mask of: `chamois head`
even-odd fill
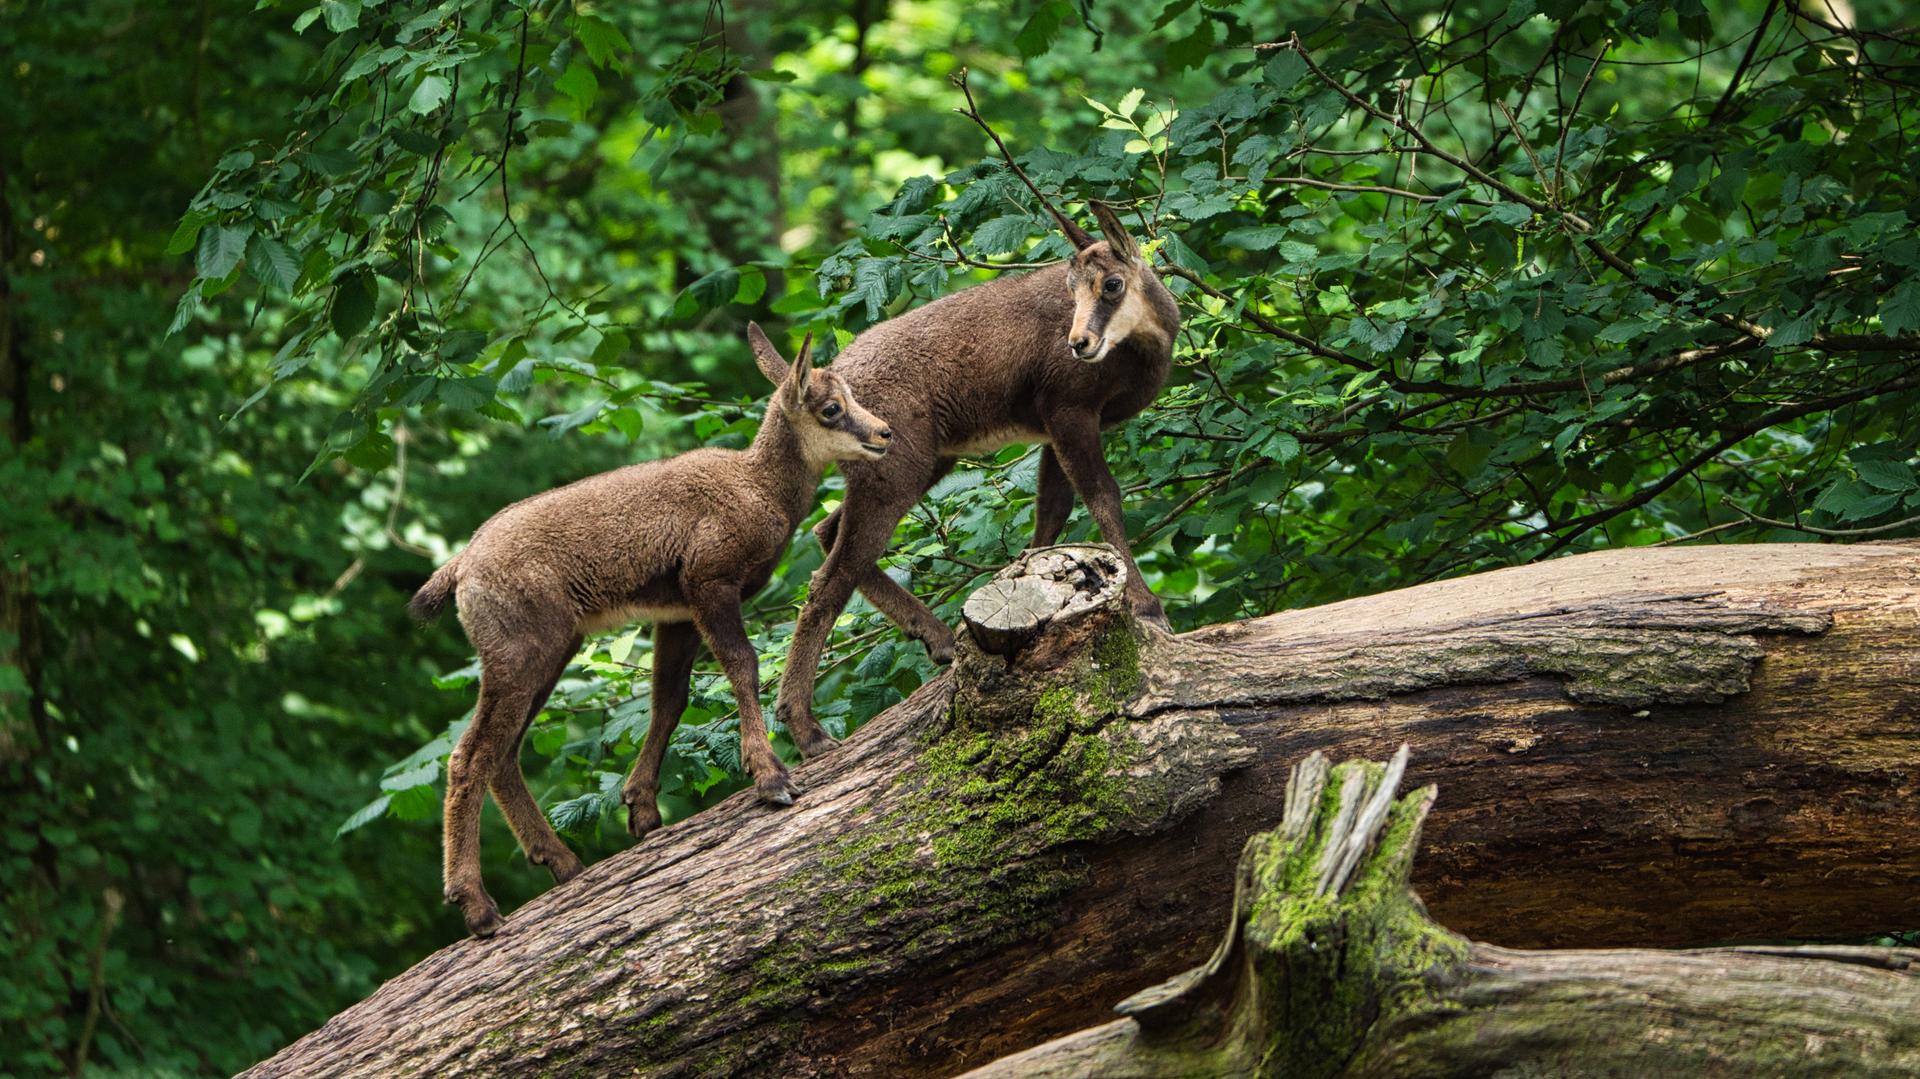
[[[894,437],[890,426],[858,404],[844,379],[829,370],[812,368],[810,334],[790,366],[756,323],[749,323],[748,335],[759,368],[777,388],[774,402],[793,429],[808,460],[818,466],[832,461],[875,460],[885,456]]]
[[[1062,216],[1061,221],[1066,234],[1077,250],[1069,266],[1068,281],[1075,302],[1068,343],[1075,357],[1090,364],[1103,360],[1112,348],[1137,332],[1163,333],[1141,286],[1149,271],[1139,249],[1110,206],[1097,200],[1089,202],[1105,240],[1097,240]]]

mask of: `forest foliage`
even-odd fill
[[[811,331],[828,356],[866,326],[953,290],[1064,255],[1046,215],[959,107],[958,73],[1029,173],[1071,211],[1095,196],[1120,205],[1183,307],[1176,373],[1157,405],[1107,439],[1142,568],[1182,629],[1606,545],[1920,535],[1915,433],[1920,427],[1920,41],[1899,4],[1538,2],[1320,5],[852,0],[847,4],[338,0],[185,6],[0,0],[8,109],[0,119],[1,364],[9,430],[0,447],[0,708],[7,844],[0,854],[0,1072],[229,1072],[273,1050],[460,930],[438,903],[438,783],[477,674],[452,627],[411,628],[403,599],[482,520],[505,503],[601,468],[704,444],[743,445],[766,396],[741,334],[752,317],[790,344]],[[617,788],[649,721],[644,630],[589,640],[530,737],[529,777],[556,823],[591,858],[625,846]],[[1038,455],[1018,447],[962,463],[902,525],[887,566],[951,621],[966,593],[1026,543]],[[828,730],[845,735],[932,674],[924,654],[857,600],[837,630],[816,700]],[[737,728],[725,681],[707,664],[669,757],[663,804],[671,821],[741,788]],[[748,614],[770,696],[819,546],[804,532]],[[486,846],[508,904],[545,886],[494,820]]]

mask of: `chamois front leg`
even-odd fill
[[[1074,490],[1062,468],[1056,450],[1050,445],[1043,448],[1038,475],[1034,513],[1034,535],[1031,547],[1043,547],[1055,543],[1070,514],[1073,502]]]
[[[1098,419],[1094,414],[1075,411],[1051,415],[1047,421],[1047,430],[1062,469],[1100,529],[1103,539],[1120,553],[1129,571],[1128,597],[1138,618],[1167,629],[1168,624],[1161,601],[1146,586],[1133,557],[1125,528],[1121,491],[1103,457]]]
[[[824,564],[812,576],[808,599],[797,622],[777,703],[778,714],[803,754],[812,757],[837,745],[819,726],[812,712],[812,698],[821,655],[838,617],[857,586],[864,582],[885,550],[897,524],[932,483],[940,462],[928,459],[913,463],[899,456],[912,451],[903,439],[896,443],[885,472],[867,472],[847,467],[848,488],[840,511],[842,518]],[[951,638],[949,630],[944,640],[950,654]]]
[[[742,761],[754,778],[756,792],[761,801],[776,805],[790,805],[801,792],[772,750],[759,701],[756,654],[743,626],[739,590],[718,585],[695,586],[690,591],[699,598],[695,611],[696,623],[702,636],[721,663],[734,692],[739,712]]]
[[[653,629],[652,715],[641,751],[623,788],[622,798],[628,809],[629,832],[636,838],[642,838],[661,824],[658,803],[660,772],[672,733],[681,719],[688,701],[691,675],[700,647],[700,631],[690,622],[657,623]]]
[[[860,576],[856,584],[858,591],[891,622],[909,637],[921,642],[934,662],[944,665],[952,662],[954,639],[952,631],[925,603],[891,578],[877,564],[867,568]],[[824,551],[831,552],[837,539],[842,510],[837,509],[813,529]],[[819,750],[802,749],[810,756],[833,747],[828,745]]]

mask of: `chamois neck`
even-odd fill
[[[1171,354],[1175,336],[1180,332],[1181,320],[1178,302],[1153,268],[1149,266],[1143,270],[1143,278],[1146,283],[1146,297],[1155,317],[1151,325],[1143,328],[1158,353]]]
[[[760,429],[746,453],[763,489],[771,493],[795,523],[805,516],[827,462],[815,462],[808,457],[806,442],[795,429],[776,396],[768,405]]]

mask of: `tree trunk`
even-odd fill
[[[1243,852],[1226,936],[1206,964],[1119,1004],[1125,1018],[1048,1043],[967,1074],[967,1079],[1172,1079],[1207,1076],[1287,1077],[1374,1076],[1473,1079],[1492,1074],[1572,1077],[1733,1075],[1912,1076],[1920,1065],[1920,950],[1885,948],[1726,949],[1690,952],[1620,951],[1524,952],[1473,943],[1434,924],[1407,885],[1421,830],[1437,791],[1431,786],[1392,801],[1407,758],[1405,747],[1387,768],[1353,761],[1329,772],[1325,756],[1315,752],[1296,771],[1281,828],[1251,838]]]
[[[1910,850],[1920,803],[1920,546],[1757,545],[1635,550],[1585,555],[1169,637],[1143,630],[1124,608],[1118,566],[1105,548],[1057,548],[1023,557],[1001,575],[1052,595],[1059,611],[1023,632],[990,601],[968,609],[1010,658],[983,651],[967,632],[955,668],[873,722],[841,749],[795,772],[808,794],[791,810],[768,810],[742,796],[655,835],[522,908],[496,938],[444,948],[249,1075],[517,1075],[601,1071],[673,1075],[949,1075],[1106,1019],[1112,1002],[1192,965],[1229,912],[1235,856],[1247,838],[1280,822],[1289,768],[1313,750],[1376,758],[1411,742],[1414,781],[1442,784],[1416,885],[1445,925],[1504,946],[1670,944],[1831,936],[1912,927],[1920,867]]]

